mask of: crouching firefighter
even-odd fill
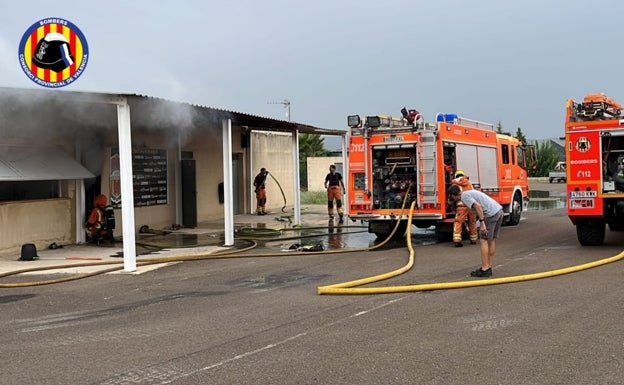
[[[462,234],[464,226],[464,222],[468,219],[468,224],[470,243],[475,244],[477,243],[478,235],[476,224],[476,214],[463,204],[460,199],[456,204],[456,212],[453,235],[453,241],[456,247],[463,247],[462,238]],[[462,191],[472,190],[473,186],[462,170],[457,170],[451,183],[460,187]]]
[[[94,198],[94,207],[89,215],[85,225],[87,238],[87,241],[95,243],[99,245],[103,240],[107,240],[112,244],[115,242],[114,238],[115,220],[113,207],[107,204],[107,197],[101,193]]]
[[[340,173],[336,172],[336,165],[330,165],[329,170],[330,171],[327,175],[325,179],[324,185],[327,190],[328,212],[330,220],[334,218],[334,199],[336,202],[336,207],[340,220],[343,221],[342,193],[345,189],[342,176]]]

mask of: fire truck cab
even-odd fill
[[[527,155],[526,148],[517,138],[495,132],[493,125],[460,117],[454,114],[438,114],[435,123],[426,123],[418,111],[403,108],[401,118],[388,116],[369,116],[363,119],[358,115],[348,116],[348,189],[347,206],[350,219],[368,222],[368,231],[380,237],[387,237],[399,222],[396,236],[403,236],[407,227],[409,207],[416,201],[411,223],[420,228],[428,228],[434,226],[438,240],[450,240],[455,216],[454,208],[447,204],[447,190],[457,170],[462,170],[476,188],[491,196],[503,206],[506,225],[517,225],[528,204]]]
[[[604,242],[606,225],[612,231],[624,231],[624,119],[621,105],[603,94],[587,94],[582,102],[576,103],[571,99],[567,101],[565,125],[566,158],[568,163],[567,176],[567,209],[569,218],[576,227],[577,239],[581,245],[600,245]]]

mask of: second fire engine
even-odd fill
[[[524,144],[514,137],[496,132],[493,125],[460,117],[454,114],[438,114],[435,123],[426,123],[418,111],[402,109],[402,117],[380,116],[369,116],[364,119],[357,115],[348,116],[348,189],[347,206],[350,219],[368,221],[368,231],[380,237],[388,236],[399,221],[397,234],[402,236],[407,228],[408,212],[407,208],[416,201],[411,223],[420,228],[434,227],[438,240],[447,240],[451,237],[454,218],[453,208],[447,204],[447,190],[456,171],[461,170],[468,176],[474,187],[488,194],[503,206],[506,225],[518,225],[522,213],[528,206],[527,150]]]
[[[570,99],[567,103],[565,129],[567,167],[567,204],[568,216],[576,227],[577,238],[581,245],[599,245],[604,242],[606,225],[612,231],[624,231],[624,122],[623,109],[620,104],[603,94],[587,94],[582,102],[577,103]]]

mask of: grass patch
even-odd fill
[[[301,191],[300,196],[301,204],[327,204],[327,193],[324,191],[317,191],[313,192],[307,191]]]

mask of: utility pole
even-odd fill
[[[266,104],[282,104],[286,109],[287,107],[287,115],[289,123],[291,121],[290,104],[291,104],[289,100],[287,99],[282,100],[284,101],[273,102],[269,102]]]

